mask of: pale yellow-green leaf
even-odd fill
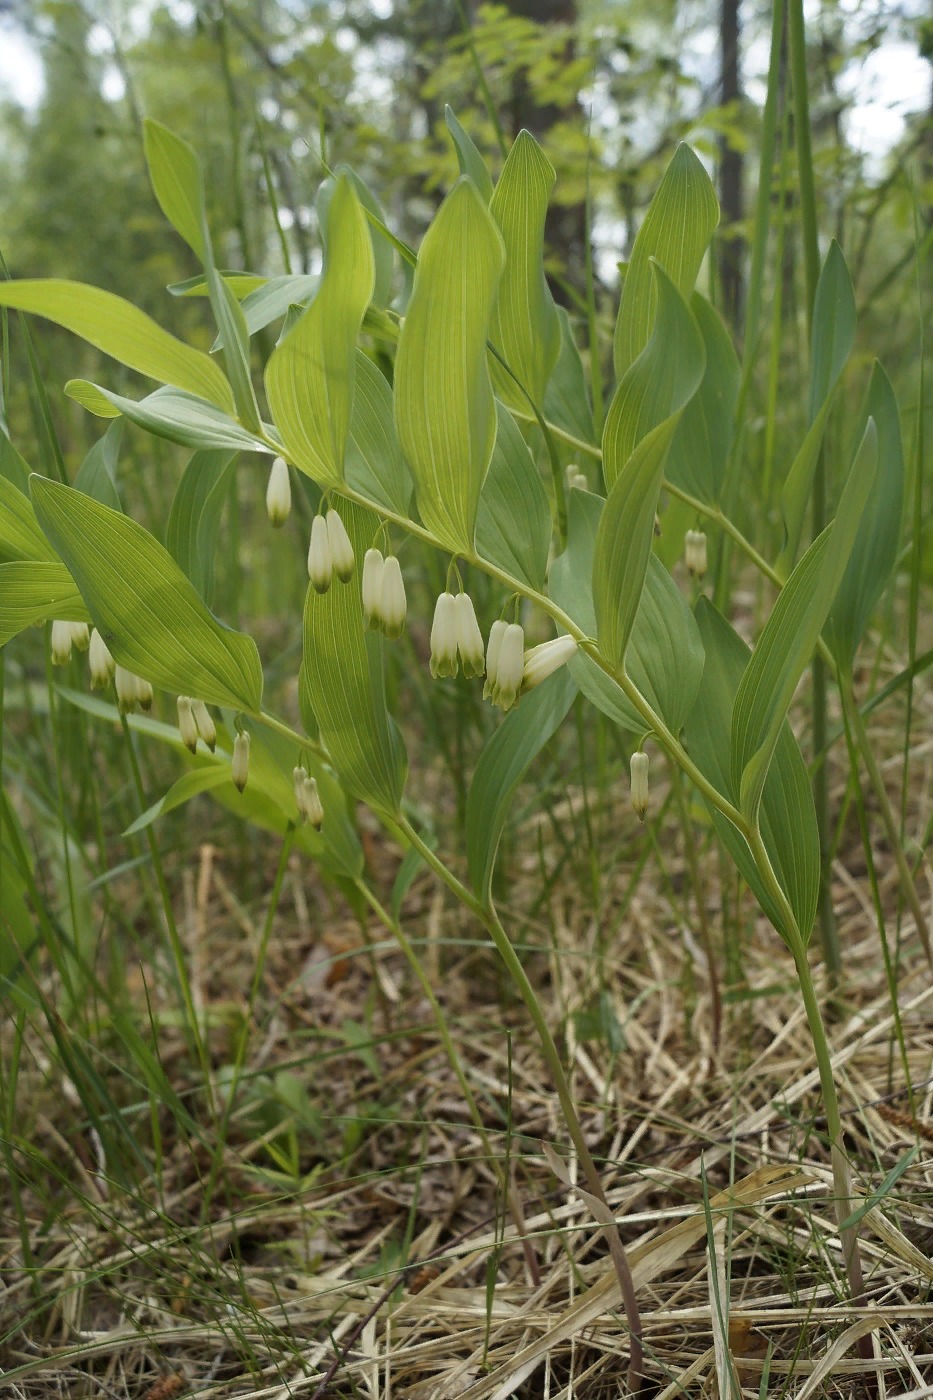
[[[658,298],[650,264],[653,258],[660,264],[686,300],[692,291],[702,259],[719,220],[719,206],[710,178],[696,155],[686,144],[680,144],[677,149],[653,198],[636,238],[629,266],[625,276],[614,339],[614,360],[617,377],[621,377],[641,352],[651,333]]]
[[[29,497],[5,477],[0,476],[0,562],[36,560],[52,561],[56,559],[55,553],[45,538],[37,521]]]
[[[356,368],[356,345],[364,315],[372,296],[375,273],[372,246],[367,220],[349,176],[339,176],[328,210],[329,237],[326,258],[317,295],[270,357],[265,376],[268,401],[288,459],[322,486],[334,486],[343,480]]]
[[[65,566],[59,562],[21,561],[0,564],[0,646],[31,625],[53,619],[87,621],[89,616],[74,582]]]
[[[236,411],[231,386],[218,366],[205,354],[176,339],[137,307],[110,292],[82,283],[58,279],[31,279],[0,282],[0,305],[39,315],[69,330],[114,359],[140,373],[206,399],[230,413]]]
[[[471,180],[461,177],[439,210],[422,244],[410,302],[399,340],[395,372],[395,410],[399,439],[414,478],[419,511],[425,524],[452,552],[472,551],[478,498],[493,450],[496,431],[496,415],[486,356],[486,343],[495,295],[504,263],[504,248],[499,230]]]
[[[503,237],[506,256],[488,336],[534,403],[540,406],[560,349],[560,328],[556,307],[545,277],[543,265],[545,219],[550,195],[556,178],[554,170],[535,138],[523,130],[512,146],[496,186],[489,207]],[[527,413],[528,400],[502,366],[494,361],[491,366],[497,393],[506,403]]]

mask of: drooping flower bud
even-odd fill
[[[308,572],[311,583],[317,592],[322,594],[331,586],[333,567],[328,530],[324,516],[318,515],[313,519],[308,556]]]
[[[331,506],[326,517],[326,522],[329,548],[333,568],[341,582],[348,583],[352,577],[355,564],[355,557],[351,541],[341,518],[336,509]]]
[[[89,664],[92,689],[100,689],[105,688],[113,677],[115,666],[114,658],[98,630],[94,628],[91,633],[89,644]]]
[[[588,490],[588,480],[576,463],[571,463],[566,468],[566,481],[568,489],[573,489]]]
[[[121,713],[125,714],[134,713],[141,703],[142,695],[140,686],[146,684],[133,672],[117,664],[114,673],[114,679],[118,704]],[[148,693],[151,705],[151,686]]]
[[[249,733],[244,731],[237,734],[234,740],[231,764],[232,779],[238,791],[242,793],[247,785],[249,766],[250,738]]]
[[[482,635],[477,622],[473,603],[467,592],[460,592],[455,599],[457,640],[464,676],[470,678],[482,675],[485,669],[485,653]]]
[[[688,571],[695,577],[700,578],[704,576],[708,568],[707,545],[707,537],[703,531],[687,530],[685,538],[685,561]]]
[[[191,703],[192,713],[199,737],[203,740],[212,753],[216,750],[216,729],[211,716],[204,701],[197,699],[192,699]]]
[[[303,785],[308,777],[307,770],[300,765],[293,768],[293,781],[295,801],[300,815],[303,819],[305,815],[302,809],[303,799]]]
[[[491,695],[492,702],[507,712],[515,703],[522,687],[524,668],[524,635],[522,627],[518,624],[508,624],[503,634],[496,659]]]
[[[324,821],[324,811],[319,794],[316,780],[312,777],[306,777],[302,785],[302,797],[300,810],[306,819],[316,830],[320,830]]]
[[[383,574],[385,561],[380,550],[371,547],[364,555],[361,581],[362,603],[365,625],[372,630],[378,630],[382,620],[381,606]]]
[[[648,776],[649,762],[648,755],[642,752],[637,752],[631,756],[630,766],[631,788],[631,804],[639,819],[643,821],[649,805],[649,787]]]
[[[79,652],[87,652],[90,642],[90,631],[87,623],[79,621],[74,621],[69,624],[71,631],[72,644]]]
[[[72,624],[68,621],[52,621],[50,641],[50,647],[52,664],[56,666],[66,665],[70,659],[73,645]]]
[[[266,493],[266,506],[269,519],[274,528],[280,528],[289,516],[291,508],[291,489],[288,465],[282,456],[276,456],[271,466]]]
[[[381,579],[379,611],[384,632],[391,639],[398,639],[404,630],[407,612],[407,600],[404,582],[398,558],[392,554],[385,558]]]
[[[539,684],[572,658],[577,650],[577,642],[568,635],[563,635],[528,650],[524,653],[523,690],[529,690]]]
[[[450,592],[444,592],[437,598],[432,625],[431,640],[430,672],[434,678],[451,677],[456,676],[458,667],[457,654],[457,627],[456,600]]]
[[[198,731],[193,715],[191,698],[186,696],[178,696],[177,701],[178,725],[181,738],[187,748],[193,753],[197,751]]]
[[[148,713],[151,710],[153,702],[153,688],[150,682],[138,676],[136,678],[136,699],[139,706],[143,711]]]

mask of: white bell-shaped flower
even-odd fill
[[[243,792],[248,782],[250,743],[250,735],[245,731],[235,735],[231,765],[232,780],[239,792]]]
[[[382,597],[383,577],[385,561],[380,550],[376,548],[369,548],[364,556],[361,581],[362,603],[365,625],[372,630],[378,630],[382,622]]]
[[[649,805],[649,783],[648,776],[649,762],[648,755],[642,752],[638,752],[632,755],[630,763],[631,791],[631,804],[639,819],[643,821]]]
[[[577,642],[568,635],[563,635],[527,650],[524,655],[523,690],[530,690],[543,681],[573,657],[577,650]]]
[[[300,807],[303,817],[317,830],[321,830],[325,816],[316,781],[313,777],[305,777],[302,786],[302,797]]]
[[[498,660],[503,639],[508,627],[507,623],[500,618],[492,624],[486,649],[486,678],[483,695],[485,699],[490,699],[494,689],[498,666]]]
[[[491,696],[493,703],[507,711],[516,703],[521,690],[524,671],[524,635],[522,627],[518,624],[508,624],[503,634],[496,661],[496,667]]]
[[[178,726],[181,738],[186,747],[193,753],[197,751],[198,731],[193,715],[191,698],[186,696],[177,696]]]
[[[62,666],[67,664],[71,657],[73,643],[72,624],[68,621],[54,620],[51,627],[50,646],[52,664],[56,666]]]
[[[124,714],[133,713],[138,708],[151,709],[153,695],[151,685],[133,672],[117,664],[114,673],[114,680],[119,710]]]
[[[383,629],[387,637],[394,640],[401,636],[405,626],[407,611],[407,600],[404,582],[398,558],[392,554],[385,558],[382,572],[379,611]]]
[[[333,570],[333,563],[327,526],[324,516],[316,515],[312,523],[308,559],[308,574],[314,589],[321,594],[325,593],[331,585]]]
[[[485,668],[485,652],[482,634],[478,625],[472,600],[467,592],[460,592],[455,599],[457,641],[464,677],[469,678],[483,675]]]
[[[355,564],[355,558],[352,544],[341,517],[335,508],[331,507],[326,515],[326,523],[332,566],[341,582],[348,583],[352,577]]]
[[[102,689],[108,685],[114,674],[115,665],[114,658],[98,630],[94,628],[91,633],[89,643],[89,664],[92,689]]]
[[[137,675],[136,680],[136,696],[137,702],[141,710],[148,713],[152,708],[154,696],[151,683]]]
[[[266,493],[266,506],[269,519],[274,528],[280,528],[284,523],[291,512],[291,489],[288,465],[282,456],[276,456],[271,466]]]
[[[74,621],[69,624],[71,631],[71,636],[73,645],[79,652],[88,652],[90,641],[90,630],[87,623],[79,621]]]
[[[685,537],[685,562],[688,570],[695,578],[701,578],[706,574],[708,565],[707,540],[706,534],[702,531],[688,530]]]
[[[452,677],[456,675],[458,667],[457,654],[458,645],[456,600],[450,592],[443,592],[438,598],[435,608],[430,639],[431,646],[430,671],[434,678]]]
[[[192,699],[192,713],[199,737],[202,739],[211,752],[215,752],[217,736],[214,722],[204,701],[197,699]]]

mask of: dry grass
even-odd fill
[[[160,964],[138,967],[132,989],[142,1030],[152,1016],[164,1065],[193,1118],[189,1130],[165,1104],[155,1114],[163,1137],[161,1171],[153,1174],[152,1115],[138,1084],[121,1093],[127,1124],[143,1145],[148,1174],[109,1162],[74,1084],[35,1028],[25,1036],[18,1093],[24,1104],[0,1255],[3,1393],[18,1397],[325,1396],[438,1400],[515,1396],[597,1400],[622,1394],[627,1357],[625,1326],[600,1234],[575,1182],[558,1108],[520,1010],[501,990],[492,952],[425,875],[414,884],[404,915],[437,987],[497,1152],[507,1156],[524,1217],[521,1231],[497,1200],[496,1179],[405,963],[374,926],[369,950],[339,897],[293,866],[278,910],[241,1093],[215,1177],[211,1178],[213,1122],[176,1028]],[[845,837],[834,885],[848,980],[837,1005],[831,1038],[862,1206],[866,1297],[847,1303],[812,1051],[788,956],[746,899],[732,925],[744,976],[727,989],[721,1051],[711,1043],[709,986],[676,824],[665,824],[633,897],[626,895],[643,837],[622,807],[597,815],[622,855],[603,882],[597,911],[565,874],[547,906],[536,909],[542,874],[560,857],[549,819],[524,829],[503,915],[562,1034],[583,1121],[636,1272],[652,1396],[739,1395],[764,1395],[933,1397],[933,983],[904,919],[898,998],[913,1096],[908,1095],[857,831]],[[245,907],[234,896],[236,858],[205,847],[177,881],[196,994],[217,1068],[229,1061],[234,1028],[242,1018],[265,906]],[[917,746],[914,831],[929,817],[930,744]],[[702,859],[714,936],[722,929],[717,860]],[[373,837],[367,851],[377,885],[387,886],[396,858]],[[897,885],[879,848],[883,905],[893,912]],[[870,1198],[910,1150],[915,1156],[880,1202]],[[99,1073],[108,1068],[106,1026],[92,1058]],[[27,1225],[33,1268],[25,1268],[18,1218]],[[867,1367],[856,1345],[868,1333],[875,1360]],[[553,815],[572,825],[579,794]]]

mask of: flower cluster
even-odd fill
[[[293,778],[296,804],[300,818],[318,830],[322,827],[325,815],[316,780],[308,775],[304,766],[296,766],[293,771]]]
[[[331,584],[334,572],[342,583],[348,583],[353,574],[355,563],[353,547],[342,520],[336,509],[331,506],[326,516],[318,515],[313,519],[307,564],[310,581],[319,594],[326,593]]]
[[[460,665],[466,678],[485,675],[484,696],[505,711],[511,709],[522,693],[539,684],[573,656],[577,649],[577,642],[570,636],[563,636],[525,651],[522,625],[501,620],[493,622],[485,648],[471,599],[465,591],[455,595],[445,591],[437,599],[431,633],[430,671],[435,678],[456,676]]]
[[[204,701],[185,696],[177,696],[178,727],[181,737],[186,746],[192,753],[196,752],[199,737],[213,753],[216,747],[216,728]]]
[[[364,620],[367,627],[373,630],[381,630],[390,639],[398,639],[404,630],[407,612],[407,600],[403,577],[398,559],[393,555],[384,556],[378,548],[373,547],[367,550],[364,557],[361,583]]]
[[[61,666],[67,664],[71,657],[73,646],[82,651],[87,651],[90,641],[88,623],[57,620],[52,622],[50,644],[52,665]]]

